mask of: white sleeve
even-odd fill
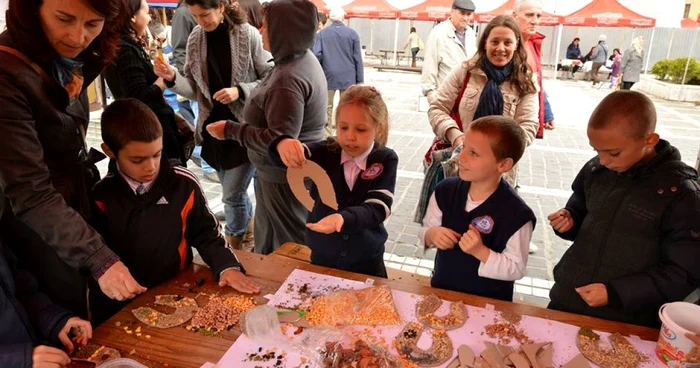
[[[491,251],[486,263],[480,263],[478,270],[478,276],[494,279],[508,281],[513,281],[521,279],[525,275],[528,256],[529,246],[534,228],[532,221],[529,221],[511,236],[507,242],[506,247],[502,253]]]
[[[442,213],[436,201],[435,194],[433,193],[430,198],[428,206],[423,221],[423,226],[420,230],[418,235],[420,242],[425,248],[429,248],[434,246],[431,244],[426,247],[425,240],[425,236],[428,229],[432,227],[442,226]]]

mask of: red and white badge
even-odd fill
[[[367,169],[362,173],[361,178],[365,180],[372,180],[378,177],[383,171],[383,165],[380,163],[374,163]]]

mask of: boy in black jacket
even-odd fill
[[[93,336],[90,322],[74,317],[72,313],[54,304],[43,294],[39,292],[36,281],[30,273],[17,268],[17,261],[10,249],[0,242],[0,367],[7,368],[44,367],[64,367],[71,361],[67,354],[55,347],[61,346],[72,352],[75,343],[84,344]],[[0,189],[0,217],[2,217],[5,201],[4,195]]]
[[[107,155],[116,160],[119,173],[109,174],[92,189],[92,200],[97,208],[94,223],[95,228],[103,235],[108,245],[122,260],[137,281],[147,288],[170,279],[192,262],[193,256],[192,247],[196,248],[209,266],[222,287],[227,285],[245,293],[259,293],[259,287],[244,275],[245,270],[221,235],[218,222],[207,206],[206,199],[196,177],[189,171],[180,167],[172,167],[162,153],[162,129],[155,115],[146,105],[134,99],[123,99],[113,103],[105,109],[101,122],[103,149]],[[107,313],[116,312],[120,306],[113,305]],[[101,306],[95,313],[104,313],[105,306]]]
[[[655,133],[656,113],[652,101],[641,93],[630,91],[619,91],[608,95],[593,112],[588,125],[588,137],[598,156],[588,162],[579,173],[572,186],[574,191],[565,208],[548,216],[557,236],[574,241],[554,270],[555,283],[550,294],[550,308],[628,323],[658,327],[657,313],[662,304],[685,299],[700,283],[700,186],[697,182],[697,171],[681,162],[680,152]]]

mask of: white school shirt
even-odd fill
[[[354,158],[348,154],[343,150],[341,153],[341,165],[343,166],[344,174],[345,179],[349,189],[352,191],[353,188],[359,173],[364,170],[366,170],[367,159],[372,150],[374,146],[374,143],[372,143],[368,150],[361,155]]]
[[[510,281],[520,280],[525,274],[527,262],[529,254],[529,246],[534,228],[532,221],[528,221],[510,237],[503,252],[499,253],[491,250],[486,263],[481,262],[478,269],[478,276],[499,280]],[[435,247],[431,244],[425,245],[425,236],[426,232],[429,228],[442,226],[442,213],[436,201],[434,192],[430,199],[428,207],[423,222],[424,226],[419,230],[419,240],[426,248]],[[472,211],[485,201],[473,201],[469,195],[465,207],[467,212]],[[457,243],[454,247],[460,247]]]

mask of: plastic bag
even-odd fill
[[[329,326],[333,327],[357,325],[399,325],[401,321],[395,305],[391,289],[385,286],[371,287],[359,290],[345,290],[318,297],[312,303],[311,307],[306,319],[314,326]]]
[[[337,329],[321,328],[313,328],[305,329],[303,333],[290,340],[282,333],[276,310],[269,305],[260,305],[248,311],[245,318],[245,333],[252,340],[267,345],[294,352],[305,357],[319,367],[347,368],[360,366],[370,368],[394,368],[401,367],[401,363],[384,348],[371,342],[372,336],[354,336]]]

